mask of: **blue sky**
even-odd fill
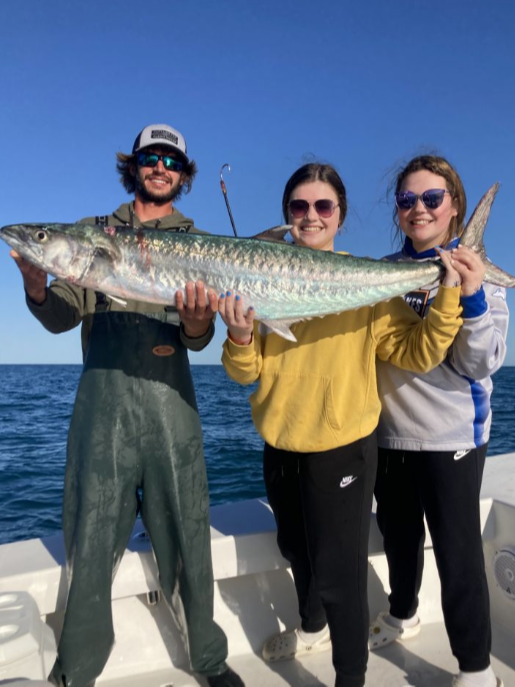
[[[219,184],[220,166],[229,162],[232,171],[225,176],[238,233],[246,237],[281,222],[281,197],[285,181],[299,165],[314,158],[336,165],[347,186],[350,212],[336,249],[378,258],[391,251],[391,202],[385,192],[397,166],[423,151],[443,154],[456,166],[465,184],[470,212],[491,183],[502,182],[484,238],[492,261],[515,275],[515,51],[513,37],[515,6],[511,0],[432,0],[354,0],[207,0],[138,2],[133,0],[2,0],[0,7],[0,136],[3,159],[0,225],[24,222],[73,222],[86,215],[107,214],[128,198],[115,172],[115,152],[129,152],[136,134],[148,123],[167,122],[185,134],[190,154],[200,167],[192,192],[178,204],[201,228],[217,234],[232,234]],[[79,332],[55,336],[44,331],[25,309],[21,279],[4,243],[0,245],[0,363],[80,363]],[[218,363],[224,331],[220,322],[215,340],[202,354],[191,354],[192,363]],[[507,363],[515,366],[515,326],[511,325]],[[508,303],[515,310],[515,293],[509,292]]]

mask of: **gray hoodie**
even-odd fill
[[[478,293],[461,299],[464,322],[453,343],[444,362],[425,375],[414,374],[378,360],[377,367],[378,385],[382,408],[378,432],[378,445],[383,448],[412,451],[461,451],[483,445],[488,441],[492,419],[490,400],[493,385],[491,377],[503,364],[506,353],[506,340],[509,318],[505,289],[485,283]],[[436,282],[410,294],[406,294],[404,298],[421,317],[426,317],[440,283]],[[394,261],[410,257],[416,259],[428,258],[430,251],[420,254],[415,253],[406,249],[386,258]]]

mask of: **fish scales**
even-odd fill
[[[330,253],[324,254],[322,261],[318,252],[289,245],[280,245],[248,239],[235,240],[231,238],[175,235],[169,237],[167,248],[162,254],[175,265],[173,289],[179,289],[186,279],[201,280],[209,287],[219,292],[228,289],[242,293],[248,304],[254,306],[258,317],[265,319],[285,318],[285,304],[290,317],[297,317],[305,313],[311,316],[335,312],[335,303],[339,310],[369,304],[371,300],[370,284],[378,284],[372,298],[373,303],[421,285],[421,273],[417,265],[406,264],[393,271],[390,263],[369,261],[367,270],[363,271],[363,260]],[[426,270],[434,278],[440,270],[434,265],[427,265]],[[342,272],[342,260],[347,264]]]
[[[228,289],[242,293],[246,306],[252,305],[260,319],[276,319],[309,317],[337,312],[373,303],[405,292],[427,281],[426,273],[438,274],[438,267],[428,264],[425,268],[411,263],[395,266],[388,262],[353,257],[253,239],[238,239],[217,236],[179,234],[148,230],[136,232],[127,228],[110,228],[109,233],[96,225],[25,225],[18,233],[25,232],[25,241],[19,242],[17,249],[29,259],[59,278],[118,297],[169,304],[174,302],[176,292],[183,289],[187,280],[200,280],[219,293]],[[45,237],[37,258],[27,247],[39,230]],[[51,266],[45,260],[45,254],[52,255]],[[4,228],[3,235],[9,232],[9,228]],[[51,247],[54,242],[59,248]]]
[[[229,290],[242,294],[244,309],[253,305],[257,317],[282,336],[294,338],[288,326],[294,321],[346,311],[402,295],[434,281],[444,268],[434,261],[389,262],[300,247],[276,239],[287,233],[288,227],[277,227],[265,233],[270,240],[181,233],[123,227],[105,227],[94,225],[28,224],[2,227],[0,237],[26,259],[51,275],[110,296],[173,305],[177,291],[183,291],[186,282],[201,280],[208,287],[219,293]],[[461,239],[461,243],[475,248],[487,266],[486,280],[504,286],[515,287],[515,278],[494,265],[487,259],[482,237],[498,185],[494,185],[483,197],[473,214]]]

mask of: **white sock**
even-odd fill
[[[488,668],[482,671],[474,672],[468,672],[460,671],[457,679],[465,685],[472,687],[496,687],[497,683],[496,677],[491,666],[488,667]]]
[[[411,618],[407,619],[399,619],[389,614],[383,618],[387,623],[397,628],[410,628],[416,626],[419,622],[418,614]]]
[[[309,633],[300,629],[298,632],[299,637],[305,642],[309,644],[313,644],[324,636],[327,632],[327,624],[323,629],[317,632],[313,633]]]

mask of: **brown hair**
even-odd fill
[[[335,168],[329,164],[313,163],[308,163],[296,170],[287,182],[284,191],[282,201],[282,208],[284,219],[287,224],[289,220],[288,205],[291,194],[296,187],[304,183],[319,181],[327,183],[332,186],[338,198],[340,216],[338,226],[342,225],[345,219],[347,212],[347,205],[346,190],[342,180]]]
[[[137,166],[137,158],[136,154],[126,154],[119,152],[116,153],[117,161],[117,170],[120,175],[120,181],[128,193],[132,195],[136,188],[135,177],[130,168]],[[190,193],[192,185],[197,172],[197,166],[194,160],[187,161],[183,161],[183,168],[182,173],[186,179],[178,191],[175,200],[179,199],[183,192]]]
[[[449,192],[457,210],[457,215],[451,218],[448,231],[442,243],[444,247],[454,238],[461,236],[464,230],[464,224],[467,202],[463,184],[457,171],[445,158],[434,155],[422,155],[414,158],[397,174],[395,182],[394,193],[399,193],[404,180],[407,176],[416,172],[425,170],[444,178]],[[400,237],[402,233],[399,225],[397,207],[393,211],[393,221],[396,228],[396,238]]]

